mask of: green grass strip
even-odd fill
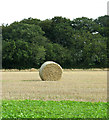
[[[107,116],[107,103],[99,102],[85,102],[67,101],[50,101],[32,100],[3,100],[2,103],[2,118],[106,118]]]

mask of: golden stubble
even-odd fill
[[[80,71],[64,70],[63,73],[63,75],[60,81],[42,81],[39,76],[39,72],[38,71],[32,72],[8,72],[2,72],[2,99],[25,99],[44,100],[66,100],[83,101],[87,101],[96,102],[100,101],[105,102],[107,101],[107,71]]]

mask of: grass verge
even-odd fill
[[[107,118],[107,105],[109,104],[102,102],[93,102],[95,103],[89,102],[85,102],[67,101],[50,101],[32,100],[3,100],[2,103],[2,118]]]

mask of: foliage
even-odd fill
[[[94,20],[85,17],[77,18],[73,20],[61,17],[55,17],[51,19],[47,19],[42,21],[38,19],[35,19],[31,18],[25,19],[19,22],[15,22],[11,24],[6,26],[2,25],[3,47],[3,68],[17,68],[21,69],[34,67],[35,68],[39,68],[41,64],[45,61],[51,60],[56,62],[60,64],[62,67],[67,68],[85,68],[96,67],[100,68],[103,67],[103,68],[107,67],[108,60],[107,57],[109,49],[107,49],[108,40],[109,34],[108,35],[109,30],[109,26],[108,22],[109,16],[105,15],[106,16],[97,17],[99,18]]]
[[[50,101],[32,100],[3,100],[2,103],[2,117],[5,118],[107,118],[107,103],[99,102],[95,102],[93,103],[89,102],[85,102],[67,101]]]
[[[47,39],[43,36],[44,32],[41,30],[40,26],[28,24],[20,23],[15,22],[9,26],[3,27],[3,66],[5,66],[7,68],[20,68],[18,69],[26,68],[35,67],[33,66],[39,67],[39,66],[43,61],[45,57],[45,50],[43,46],[45,43]]]
[[[2,27],[0,25],[0,70],[2,67]]]

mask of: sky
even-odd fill
[[[14,22],[15,21],[20,21],[26,18],[26,19],[30,17],[40,19],[40,20],[51,19],[55,16],[60,16],[68,18],[72,20],[79,17],[86,17],[95,19],[101,16],[107,15],[107,3],[109,0],[1,0],[0,3],[0,25],[5,24],[10,24]]]
[[[109,16],[109,2],[108,0],[107,7],[107,13]]]

